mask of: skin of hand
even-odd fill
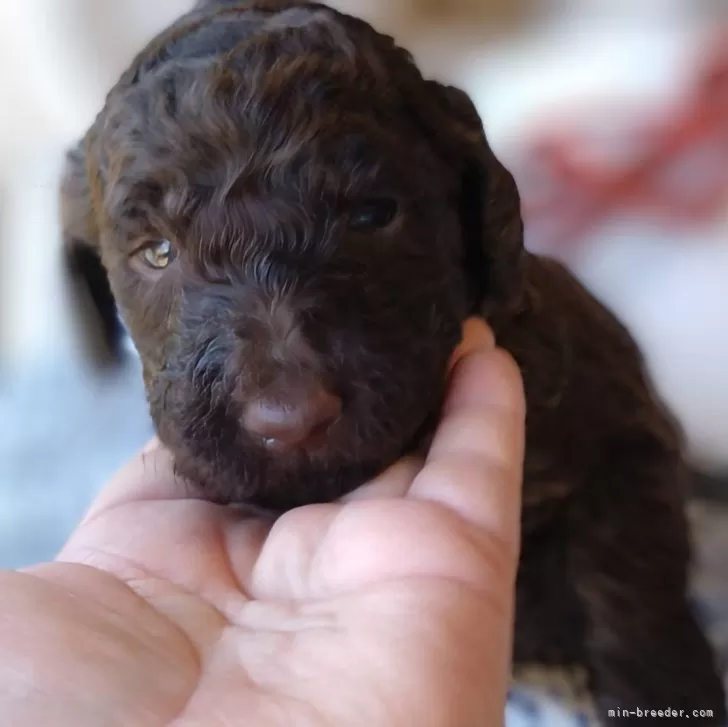
[[[0,571],[0,714],[6,727],[191,727],[221,727],[231,725],[319,727],[461,727],[502,725],[510,671],[514,586],[518,555],[525,409],[520,375],[513,361],[494,345],[492,334],[482,322],[468,321],[451,372],[451,390],[427,460],[406,459],[340,502],[299,508],[275,520],[190,498],[183,484],[174,478],[170,456],[156,441],[124,468],[105,489],[55,561],[19,571]]]

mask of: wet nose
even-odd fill
[[[305,446],[324,434],[341,412],[341,399],[321,388],[317,388],[289,403],[281,402],[274,402],[261,398],[253,401],[246,406],[243,416],[243,425],[248,433],[260,439],[268,449],[285,450]]]

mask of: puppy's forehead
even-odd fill
[[[296,90],[295,82],[304,84],[297,89],[305,93],[316,81],[331,92],[340,83],[338,90],[380,92],[392,87],[393,69],[388,67],[386,55],[393,48],[392,39],[378,33],[366,23],[318,6],[297,6],[272,14],[254,10],[211,16],[208,23],[200,23],[169,39],[169,43],[140,62],[131,86],[141,86],[154,95],[159,93],[161,83],[168,90],[176,84],[194,84],[191,74],[198,73],[197,93],[203,92],[203,82],[212,83],[212,92],[235,86],[241,95],[279,91],[289,94]],[[318,94],[318,99],[310,99],[311,104],[324,99],[325,94]]]
[[[316,113],[319,118],[343,111],[376,114],[376,108],[387,103],[390,118],[395,118],[397,66],[401,61],[390,38],[380,34],[367,24],[324,7],[314,5],[293,7],[273,13],[254,9],[230,8],[218,11],[185,28],[142,53],[134,68],[111,95],[110,114],[128,112],[129,105],[137,107],[142,120],[164,122],[163,116],[172,116],[194,125],[197,116],[217,110],[223,104],[229,116],[251,127],[260,121],[270,128],[274,122],[295,121],[300,127],[302,118]]]
[[[161,188],[242,189],[263,194],[284,185],[308,196],[324,187],[345,191],[385,176],[395,187],[408,177],[407,169],[425,169],[427,163],[397,85],[397,59],[392,42],[361,21],[344,19],[328,9],[296,7],[274,14],[246,12],[213,18],[172,41],[156,64],[149,61],[137,81],[112,109],[107,150],[124,172],[115,176]]]

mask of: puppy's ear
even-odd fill
[[[448,164],[456,164],[459,177],[459,208],[463,240],[463,263],[470,286],[473,311],[496,319],[517,307],[523,294],[525,256],[520,196],[514,178],[495,155],[487,140],[482,121],[470,97],[460,89],[433,81],[419,81],[416,106],[420,124],[428,131],[433,146]]]
[[[124,331],[120,321],[106,271],[101,261],[99,246],[99,233],[95,223],[90,188],[83,149],[79,146],[68,152],[60,187],[60,209],[64,266],[69,284],[72,301],[77,313],[82,342],[87,348],[93,362],[101,367],[120,363],[123,357]]]
[[[524,283],[524,238],[520,195],[514,178],[496,156],[488,143],[480,116],[468,95],[460,89],[431,82],[432,89],[448,119],[447,127],[452,135],[460,163],[460,214],[464,244],[464,263],[471,279],[476,309],[499,313],[503,307],[510,308],[517,305],[522,295]]]

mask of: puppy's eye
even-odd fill
[[[353,204],[349,212],[348,221],[350,229],[361,232],[374,231],[388,226],[396,217],[398,209],[397,203],[394,199],[380,198],[372,198]]]
[[[166,268],[174,259],[174,250],[172,244],[167,240],[160,240],[149,244],[143,248],[140,252],[142,259],[149,267],[159,270]]]

